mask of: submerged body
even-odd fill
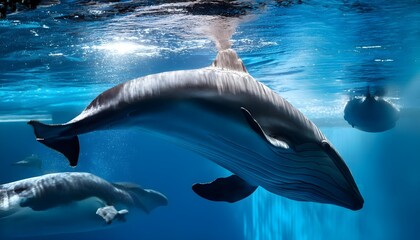
[[[18,166],[35,168],[40,169],[42,168],[42,160],[35,154],[31,154],[31,155],[27,157],[22,160],[12,163],[12,166]]]
[[[142,212],[148,213],[156,207],[166,205],[167,201],[165,196],[155,191],[141,188],[133,184],[123,183],[110,183],[92,174],[72,172],[73,173],[58,173],[45,175],[0,185],[0,236],[12,237],[81,232],[104,228],[115,219],[115,223],[133,217]]]
[[[317,127],[300,112],[284,99],[267,87],[250,76],[234,51],[230,49],[220,52],[211,67],[201,69],[161,73],[147,76],[121,84],[102,93],[78,116],[66,124],[58,125],[47,125],[34,121],[28,122],[33,126],[38,141],[63,153],[70,161],[70,165],[76,165],[78,157],[78,144],[77,135],[93,131],[114,128],[135,126],[149,133],[158,135],[199,154],[215,162],[240,177],[221,181],[222,188],[233,183],[241,185],[260,186],[276,194],[297,200],[336,204],[351,209],[361,209],[363,200],[348,168]],[[202,189],[204,198],[224,200],[214,194],[221,185],[217,185],[215,189]],[[247,196],[255,189],[247,187],[247,193],[237,199]]]
[[[370,132],[381,132],[389,130],[395,127],[396,123],[399,118],[399,111],[394,105],[380,97],[375,97],[370,94],[368,89],[368,92],[365,98],[354,98],[348,101],[345,107],[344,112],[344,119],[353,127],[363,131]]]

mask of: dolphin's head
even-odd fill
[[[252,162],[252,167],[246,166],[242,177],[256,185],[259,185],[276,194],[295,200],[334,204],[354,210],[358,210],[362,208],[364,201],[348,168],[339,154],[332,146],[318,128],[298,111],[283,101],[283,109],[287,109],[287,114],[293,117],[289,123],[299,123],[296,128],[291,124],[285,124],[281,121],[262,127],[247,109],[241,108],[249,125],[259,137],[265,140],[263,145],[254,144],[252,149],[243,148],[241,152],[251,159],[247,163]],[[267,143],[271,151],[267,151]]]
[[[264,178],[265,186],[261,185],[269,191],[294,200],[334,204],[340,206],[353,210],[358,210],[362,208],[364,201],[348,168],[339,154],[326,139],[317,143],[305,143],[287,151],[276,151],[279,159],[276,173],[269,178]]]
[[[353,210],[358,210],[363,207],[364,201],[361,195],[349,169],[340,155],[328,141],[324,139],[320,142],[303,144],[292,150],[294,154],[285,155],[281,156],[290,159],[288,167],[293,168],[296,173],[293,177],[293,187],[287,186],[286,192],[285,196],[296,200],[328,203],[344,207]]]
[[[340,155],[331,145],[326,139],[321,142],[321,148],[329,158],[329,159],[335,166],[337,170],[335,174],[339,176],[341,172],[341,177],[335,179],[336,183],[337,190],[337,194],[334,194],[335,199],[338,199],[342,206],[354,210],[358,210],[363,207],[364,201],[349,169],[344,161]]]
[[[25,187],[23,184],[3,184],[5,185],[0,185],[0,218],[6,217],[18,211],[20,207],[20,204],[25,197],[26,196],[21,196],[21,192],[25,190],[26,185]]]

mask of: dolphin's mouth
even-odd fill
[[[294,200],[315,202],[333,204],[352,210],[358,210],[363,207],[364,201],[348,168],[338,152],[325,141],[325,143],[316,143],[314,142],[301,144],[287,150],[282,149],[275,151],[277,160],[269,159],[260,162],[265,163],[270,161],[270,164],[261,166],[263,171],[258,172],[264,174],[262,182],[259,185],[274,193]]]
[[[335,149],[325,140],[323,140],[321,144],[321,145],[325,152],[331,159],[346,181],[348,186],[349,186],[349,190],[348,194],[351,195],[351,202],[347,202],[343,203],[346,207],[352,210],[358,210],[362,208],[364,203],[364,200],[356,184],[348,167],[347,166],[344,161]]]

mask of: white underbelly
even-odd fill
[[[204,108],[199,108],[193,105],[181,105],[168,111],[164,111],[140,118],[139,127],[147,131],[152,129],[152,134],[156,134],[184,148],[197,153],[214,162],[237,175],[252,185],[260,186],[274,193],[286,195],[287,185],[302,181],[315,181],[309,177],[307,172],[321,168],[318,162],[312,160],[324,157],[317,152],[311,152],[309,158],[299,156],[290,149],[274,147],[252,129],[239,109],[237,113],[225,115],[216,113]]]
[[[259,185],[264,185],[264,178],[261,174],[267,166],[263,162],[267,159],[273,159],[275,155],[270,148],[266,141],[259,136],[248,124],[240,109],[238,107],[237,112],[227,117],[223,115],[192,105],[185,104],[169,110],[156,113],[146,116],[139,117],[138,127],[143,129],[168,140],[187,149],[195,152],[216,163],[239,176],[252,184]]]

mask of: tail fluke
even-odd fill
[[[120,183],[112,183],[112,185],[118,188],[128,192],[133,199],[136,206],[144,211],[144,212],[149,213],[154,209],[160,206],[164,206],[168,205],[168,200],[165,195],[157,191],[150,189],[144,189],[137,185],[136,184],[119,182]]]
[[[41,143],[63,154],[67,158],[69,162],[72,167],[76,166],[78,162],[79,152],[79,141],[77,135],[71,136],[62,136],[64,131],[68,129],[68,125],[50,125],[41,123],[37,121],[32,120],[27,123],[34,128],[34,132],[36,136],[36,140]]]
[[[70,164],[70,166],[74,167],[76,166],[78,162],[79,152],[79,141],[77,136],[74,136],[66,138],[44,139],[38,139],[37,137],[37,141],[63,154],[68,160]]]

